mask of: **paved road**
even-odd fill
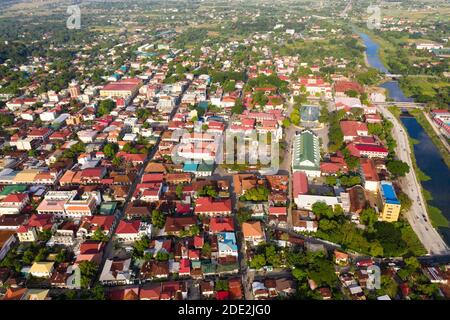
[[[426,204],[421,191],[421,187],[415,173],[410,155],[412,153],[407,134],[405,130],[398,119],[394,117],[386,107],[379,105],[377,107],[386,118],[393,122],[394,126],[392,132],[394,138],[397,142],[396,155],[399,159],[407,163],[411,169],[407,175],[399,180],[403,191],[409,196],[413,203],[410,211],[406,213],[406,217],[429,254],[436,255],[441,255],[450,253],[449,249],[437,231],[431,225],[426,208]]]

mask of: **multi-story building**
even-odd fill
[[[380,187],[379,198],[382,210],[380,214],[382,221],[390,222],[394,222],[398,220],[400,214],[401,206],[400,202],[398,199],[393,186],[391,182],[385,181],[380,181]]]

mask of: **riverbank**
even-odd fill
[[[397,137],[404,135],[403,143],[410,146],[405,148],[397,147],[398,157],[409,164],[412,169],[407,180],[403,179],[401,183],[413,201],[413,207],[406,217],[426,248],[430,253],[448,251],[448,247],[444,248],[445,244],[450,242],[450,231],[448,227],[447,210],[450,206],[450,199],[446,194],[450,172],[447,166],[443,164],[438,150],[419,123],[414,117],[400,119],[401,110],[397,108],[385,109],[394,116],[395,120],[402,129],[396,128]],[[380,59],[380,43],[372,40],[369,34],[360,33],[366,48],[367,57],[366,61],[370,67],[375,67],[381,72],[388,73],[390,72]],[[383,88],[388,90],[390,101],[414,101],[405,97],[402,90],[397,81],[390,81],[383,84]],[[420,154],[420,158],[416,160],[416,154]],[[446,210],[444,215],[441,210]]]
[[[414,139],[408,134],[408,138],[411,150],[411,160],[413,165],[413,169],[416,173],[416,175],[420,181],[422,195],[426,202],[427,210],[431,223],[434,228],[447,228],[450,226],[450,222],[448,218],[444,215],[440,209],[429,204],[429,201],[433,201],[433,196],[429,191],[425,189],[422,183],[431,180],[429,176],[421,170],[417,163],[414,151],[414,145],[420,143]],[[402,125],[407,132],[407,129],[401,120],[401,113],[400,109],[394,106],[388,108],[391,113],[397,118]],[[421,123],[418,121],[419,125]]]
[[[425,131],[441,154],[443,160],[450,169],[450,154],[448,150],[439,137],[428,120],[425,116],[423,111],[418,109],[414,109],[409,112],[412,116],[413,115]]]

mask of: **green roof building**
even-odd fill
[[[293,172],[301,171],[306,173],[307,177],[316,177],[320,176],[320,152],[319,139],[312,131],[306,130],[295,136],[293,144],[292,155],[292,168]]]
[[[27,190],[27,186],[25,185],[8,185],[3,188],[4,189],[0,192],[0,196],[6,196],[12,193],[21,193],[26,191]]]
[[[99,209],[100,214],[105,215],[113,215],[117,207],[117,202],[103,202],[100,207],[100,211]]]
[[[226,264],[219,264],[217,267],[217,273],[221,274],[238,273],[239,269],[239,265],[236,261],[236,263]]]
[[[214,164],[210,164],[203,162],[201,162],[198,167],[197,169],[196,176],[200,176],[203,177],[207,176],[211,176],[214,170]]]
[[[217,265],[212,263],[212,262],[203,260],[205,261],[201,261],[201,265],[202,273],[205,275],[213,275],[215,274],[217,269]]]

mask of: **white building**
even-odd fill
[[[314,203],[319,202],[323,202],[330,206],[340,205],[341,207],[341,202],[339,197],[332,196],[310,195],[303,194],[299,194],[294,200],[295,203],[299,209],[304,209],[311,210]]]

